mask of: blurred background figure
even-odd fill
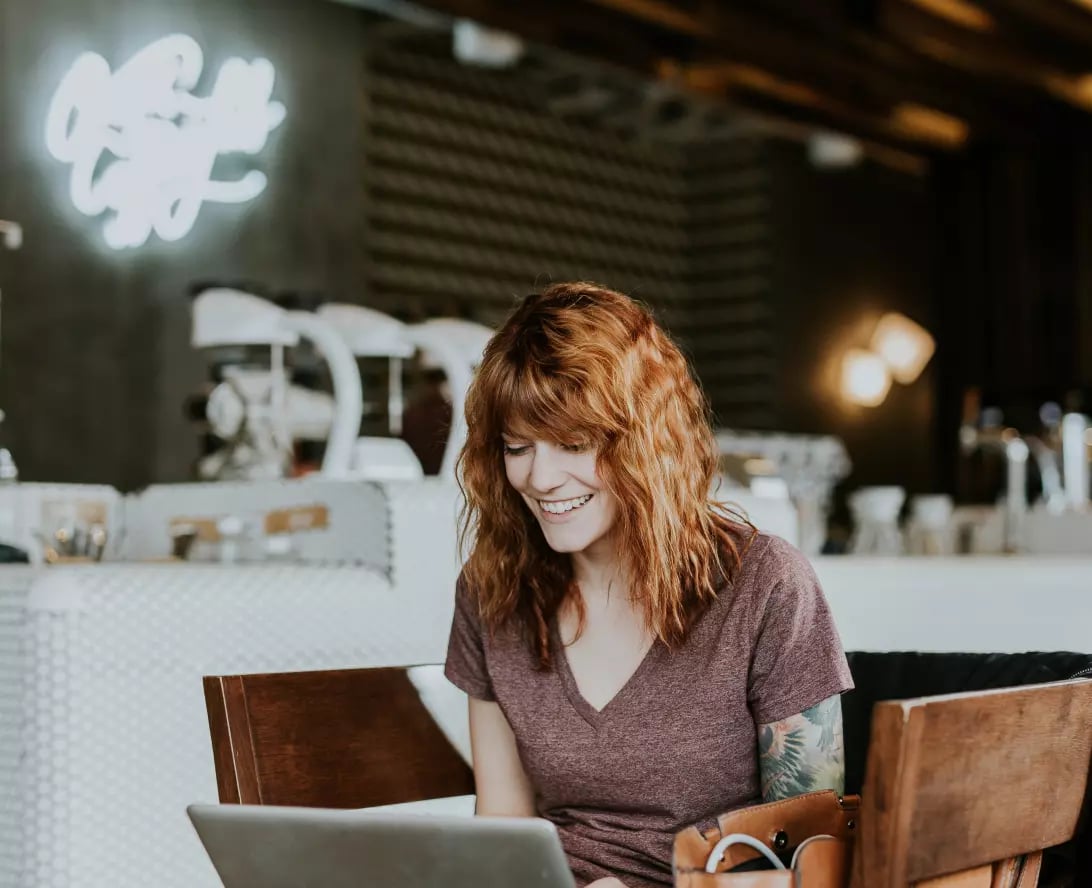
[[[425,475],[436,475],[440,473],[452,419],[452,402],[450,388],[446,374],[442,368],[422,363],[419,375],[419,383],[411,393],[403,414],[401,436],[409,445],[421,463]]]

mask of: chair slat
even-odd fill
[[[226,803],[293,805],[309,807],[356,808],[473,793],[473,773],[433,720],[404,669],[386,668],[206,677],[204,684],[220,800]]]

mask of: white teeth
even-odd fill
[[[578,498],[562,501],[548,502],[540,501],[539,504],[543,510],[552,514],[563,514],[586,504],[592,497],[592,495],[586,495]]]

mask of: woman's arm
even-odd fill
[[[469,698],[469,718],[473,765],[477,797],[475,813],[479,815],[536,817],[533,790],[519,758],[515,738],[505,716],[497,703]]]
[[[762,798],[767,802],[824,789],[833,789],[839,794],[844,793],[845,773],[842,715],[839,695],[835,695],[798,714],[779,721],[759,726],[758,737]]]

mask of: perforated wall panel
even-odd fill
[[[722,423],[742,427],[767,427],[771,419],[772,371],[768,325],[768,204],[759,141],[748,138],[725,140],[698,150],[693,140],[660,138],[652,128],[637,138],[551,112],[549,88],[533,64],[496,72],[460,64],[451,55],[450,41],[441,36],[375,40],[368,57],[365,159],[367,198],[368,303],[405,319],[454,314],[494,325],[507,315],[517,298],[552,281],[589,278],[623,290],[648,303],[690,354]]]
[[[366,152],[369,201],[370,300],[379,307],[407,316],[456,313],[494,324],[507,313],[515,298],[552,280],[595,279],[628,290],[668,310],[685,298],[684,270],[687,214],[682,149],[634,144],[563,120],[546,111],[540,89],[530,76],[517,71],[491,72],[456,63],[444,41],[419,41],[378,44],[370,56]]]
[[[94,568],[50,568],[42,571],[29,594],[6,591],[4,600],[26,604],[22,655],[0,658],[0,686],[18,697],[17,740],[0,734],[0,775],[18,773],[1,784],[0,809],[7,827],[0,831],[0,870],[16,888],[212,888],[219,883],[184,813],[188,802],[216,801],[217,795],[201,679],[208,674],[442,663],[451,616],[451,594],[394,594],[385,578],[367,569],[287,567],[101,566]]]

